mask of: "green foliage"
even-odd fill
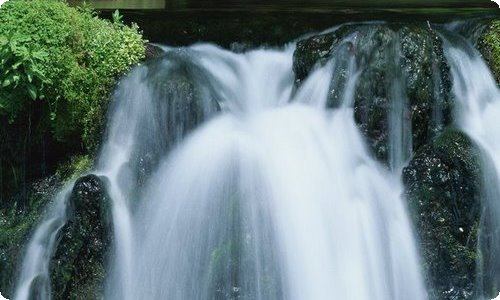
[[[65,2],[54,0],[12,0],[5,3],[0,10],[0,60],[2,67],[0,75],[0,116],[6,116],[11,120],[22,116],[33,100],[42,101],[48,109],[43,110],[48,116],[39,118],[46,122],[47,131],[50,129],[55,139],[62,141],[79,135],[88,149],[93,147],[99,134],[107,101],[117,78],[127,72],[130,67],[140,62],[145,56],[144,41],[137,25],[128,26],[124,25],[118,12],[113,13],[114,22],[98,19],[93,11],[87,7],[77,9],[69,7]]]
[[[500,20],[493,20],[489,25],[481,37],[479,43],[479,47],[484,57],[488,63],[498,83],[500,82]]]
[[[48,53],[41,51],[34,51],[22,45],[31,41],[30,37],[13,33],[8,36],[0,36],[0,64],[3,66],[11,66],[0,70],[0,85],[2,89],[11,90],[11,92],[4,97],[0,98],[0,110],[5,110],[12,118],[24,105],[23,101],[27,98],[34,100],[38,98],[45,98],[41,92],[43,88],[43,84],[47,82],[46,75],[36,66],[44,64]],[[19,99],[22,101],[15,101]]]

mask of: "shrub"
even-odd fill
[[[140,62],[145,56],[144,41],[137,25],[127,26],[122,23],[118,14],[114,14],[114,22],[98,19],[93,11],[87,8],[71,8],[64,2],[56,0],[10,0],[0,8],[0,63],[2,67],[0,73],[0,115],[8,118],[12,121],[23,116],[30,109],[32,101],[42,101],[43,109],[37,110],[42,114],[47,114],[38,118],[52,134],[54,139],[61,141],[78,136],[88,149],[94,148],[103,120],[103,114],[111,91],[118,77],[126,72],[131,66]]]

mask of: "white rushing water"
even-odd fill
[[[446,53],[453,77],[453,91],[457,102],[457,106],[455,119],[458,125],[478,146],[481,152],[483,179],[483,207],[478,249],[480,253],[478,264],[478,288],[483,290],[487,294],[500,289],[500,237],[500,109],[500,92],[490,71],[478,52],[474,48],[470,42],[458,36],[452,36],[446,46]]]
[[[349,78],[344,86],[343,105],[336,109],[325,109],[335,61],[314,71],[298,91],[294,91],[294,78],[292,70],[293,47],[277,50],[256,50],[241,54],[235,54],[210,45],[198,45],[188,48],[170,50],[164,58],[137,68],[122,81],[114,97],[109,130],[95,173],[108,177],[113,207],[114,240],[106,286],[105,299],[289,299],[293,300],[342,299],[373,300],[428,299],[422,280],[413,234],[402,196],[403,188],[396,172],[390,172],[371,156],[354,121],[352,106],[358,68],[351,60]],[[35,273],[29,270],[22,274],[15,300],[29,299],[29,286]],[[48,263],[49,258],[38,255],[33,262],[25,260],[25,268],[35,267],[41,262]],[[46,230],[47,224],[39,227],[34,236],[57,232]],[[48,265],[42,265],[43,274],[48,274]],[[41,255],[52,252],[49,247]]]
[[[111,193],[114,200],[117,243],[113,275],[109,278],[106,299],[409,299],[426,299],[419,270],[419,265],[409,221],[403,204],[401,183],[371,158],[354,123],[352,108],[324,110],[331,75],[330,65],[315,72],[293,99],[292,48],[281,51],[259,50],[237,55],[209,45],[199,45],[187,50],[192,60],[197,61],[205,71],[209,85],[218,86],[216,98],[224,110],[206,122],[163,159],[134,204],[128,203],[119,188]],[[111,147],[116,134],[123,137],[116,150],[108,150],[114,158],[102,160],[110,164],[103,173],[114,179],[137,143],[143,143],[142,138],[130,141],[126,133],[133,132],[141,106],[147,106],[144,102],[130,101],[130,107],[121,102],[119,110],[126,109],[131,111],[125,123],[122,117],[115,117],[107,147]],[[141,100],[150,97],[151,93],[136,86],[127,88],[132,93],[142,93]],[[130,127],[115,126],[121,122]]]

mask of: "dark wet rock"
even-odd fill
[[[450,116],[451,110],[451,98],[450,94],[451,88],[450,75],[450,71],[444,55],[441,38],[435,32],[428,28],[416,28],[404,27],[400,32],[402,40],[402,48],[404,72],[406,79],[406,89],[410,107],[410,111],[414,149],[417,149],[428,142],[439,133],[444,125],[448,125],[451,120]]]
[[[424,271],[427,276],[427,284],[430,289],[430,299],[449,300],[473,299],[473,295],[475,291],[478,230],[481,210],[480,194],[481,178],[478,151],[468,138],[462,133],[456,130],[448,128],[436,139],[433,144],[422,147],[415,155],[403,172],[403,179],[405,184],[407,197],[420,244],[420,249]]]
[[[162,56],[165,52],[159,47],[155,45],[150,43],[146,43],[145,46],[145,58],[146,60],[156,58]]]
[[[389,148],[388,141],[390,112],[400,105],[400,110],[395,114],[401,118],[401,122],[408,125],[411,136],[408,141],[415,150],[428,143],[443,127],[449,123],[451,110],[449,68],[444,57],[441,38],[427,24],[415,25],[392,24],[388,25],[345,25],[333,32],[308,38],[299,42],[294,55],[294,71],[299,85],[316,66],[320,66],[333,59],[333,76],[327,107],[337,107],[342,103],[350,66],[353,62],[360,72],[354,95],[354,104],[355,118],[360,128],[368,140],[376,156],[383,161],[387,161]]]
[[[110,212],[109,208],[110,200],[106,190],[105,178],[94,175],[88,175],[78,179],[69,198],[69,217],[68,221],[61,231],[60,240],[50,266],[51,270],[52,295],[53,299],[97,299],[102,298],[103,290],[103,282],[105,270],[105,259],[111,241]]]
[[[387,160],[389,155],[389,147],[388,143],[389,131],[389,116],[391,109],[394,104],[391,100],[392,93],[394,93],[392,89],[398,87],[393,82],[400,77],[398,63],[395,65],[390,61],[398,58],[396,46],[394,43],[397,34],[387,27],[379,27],[372,31],[369,31],[365,34],[357,34],[356,39],[363,39],[359,43],[360,49],[355,51],[360,64],[367,65],[363,72],[360,75],[354,98],[354,107],[355,119],[363,134],[367,137],[376,157],[382,160]],[[340,105],[341,97],[334,94],[334,97],[329,101],[329,105],[333,107]],[[408,111],[407,110],[400,112],[406,119],[408,116]],[[405,99],[401,98],[397,100],[404,103],[402,107],[409,108],[404,106]]]
[[[338,32],[333,32],[333,33],[318,35],[302,41],[298,42],[294,53],[293,68],[295,74],[296,80],[300,82],[306,78],[316,64],[323,64],[327,62],[329,58],[331,58],[332,54],[331,52],[336,43],[338,43],[340,38]]]

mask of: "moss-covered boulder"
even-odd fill
[[[105,273],[105,259],[111,240],[111,232],[109,210],[110,199],[107,193],[105,179],[94,175],[88,175],[78,179],[75,183],[69,200],[69,219],[61,231],[60,241],[51,263],[51,272],[52,294],[53,299],[101,299],[103,294],[103,281]]]
[[[403,172],[403,177],[410,208],[420,244],[420,250],[431,299],[448,300],[472,299],[475,291],[478,230],[481,210],[480,194],[481,178],[479,163],[478,151],[468,138],[462,133],[456,130],[447,128],[432,144],[422,147],[415,155]]]
[[[479,47],[478,47],[481,53],[488,64],[496,79],[497,83],[500,83],[500,20],[497,19],[492,21],[487,25],[480,38],[478,43]]]
[[[399,127],[407,131],[407,151],[409,155],[412,149],[418,149],[430,141],[450,120],[450,94],[449,67],[444,56],[441,39],[437,33],[426,24],[414,24],[354,25],[343,25],[333,32],[315,36],[298,42],[294,57],[293,69],[298,83],[304,80],[314,67],[333,59],[333,77],[327,104],[330,108],[339,106],[343,100],[349,69],[353,63],[359,73],[354,95],[355,119],[368,140],[374,152],[379,159],[386,161],[389,155],[389,139],[391,118],[399,118]]]

